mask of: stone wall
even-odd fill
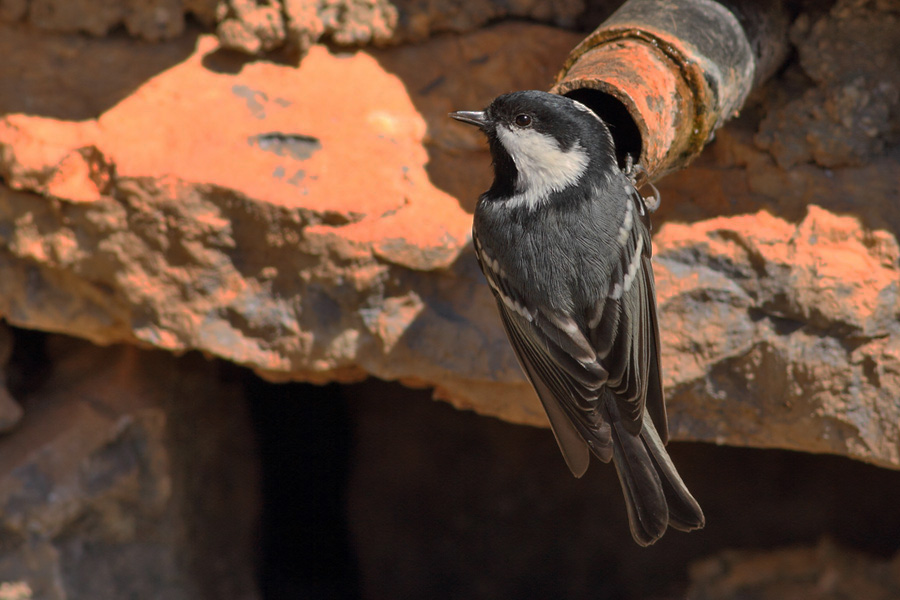
[[[0,581],[26,584],[35,598],[161,597],[252,597],[259,468],[243,383],[255,373],[271,381],[354,383],[370,376],[424,389],[455,406],[520,424],[545,426],[545,417],[515,362],[472,254],[469,232],[474,201],[490,180],[489,157],[478,134],[446,119],[450,110],[480,108],[500,92],[549,86],[568,52],[616,3],[491,1],[253,2],[239,0],[114,3],[22,0],[0,4],[0,317],[17,329],[0,328],[0,384],[0,480]],[[840,455],[887,469],[900,469],[900,211],[900,11],[892,2],[842,0],[832,3],[792,2],[791,57],[690,167],[659,182],[663,203],[653,222],[665,378],[673,440]],[[755,557],[741,553],[692,569],[697,597],[725,597],[737,580],[726,571]],[[857,560],[851,551],[816,548],[804,554],[810,564]],[[196,508],[199,474],[211,476],[210,510]],[[225,539],[233,550],[210,562],[203,552]],[[80,569],[98,567],[106,574],[85,580]],[[708,555],[729,545],[717,538]],[[797,537],[811,549],[819,537]]]

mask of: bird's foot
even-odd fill
[[[653,196],[641,196],[644,206],[648,213],[653,213],[658,209],[661,203],[660,193],[656,187],[649,179],[647,171],[642,165],[636,164],[631,154],[627,154],[625,158],[625,167],[624,172],[631,182],[634,187],[639,190],[645,186],[649,186],[653,192]]]

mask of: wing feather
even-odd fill
[[[598,394],[597,390],[603,383],[592,382],[590,387],[583,385],[556,361],[546,347],[547,340],[539,330],[515,312],[510,311],[501,300],[497,304],[505,328],[513,348],[526,374],[534,386],[547,413],[561,449],[574,475],[580,476],[572,466],[568,458],[570,454],[575,454],[574,444],[566,443],[568,426],[557,429],[557,418],[564,415],[568,424],[578,432],[580,441],[606,463],[612,458],[611,435],[609,426],[603,419],[595,404]]]
[[[662,385],[662,378],[660,354],[660,341],[654,277],[649,257],[644,257],[644,276],[649,308],[649,332],[651,336],[647,373],[646,409],[656,429],[663,445],[667,444],[669,437],[664,393]]]
[[[542,402],[557,441],[569,467],[578,478],[585,472],[589,461],[588,449],[607,463],[612,457],[612,433],[601,406],[601,397],[613,398],[622,426],[633,435],[640,434],[646,407],[664,442],[668,438],[659,367],[659,342],[652,269],[650,262],[651,249],[648,224],[642,205],[633,208],[643,219],[635,219],[627,238],[623,237],[618,258],[613,264],[609,289],[597,291],[597,299],[592,311],[581,319],[541,306],[533,306],[487,261],[478,260],[495,295],[503,324],[519,362]],[[482,248],[475,236],[476,251]],[[643,202],[636,193],[633,202]],[[612,393],[603,394],[604,386]]]
[[[580,478],[588,468],[590,455],[588,445],[583,436],[563,408],[563,404],[557,399],[565,396],[564,390],[565,384],[553,370],[548,368],[530,345],[525,342],[517,326],[510,321],[514,317],[498,302],[502,320],[519,362],[540,399],[550,422],[551,429],[567,465],[575,477]]]
[[[630,199],[634,204],[634,210],[639,215],[620,251],[619,260],[614,262],[607,297],[597,300],[602,306],[602,316],[588,335],[597,348],[600,366],[610,374],[607,385],[614,396],[622,424],[628,432],[637,435],[642,429],[642,418],[651,384],[655,390],[649,396],[653,398],[652,414],[655,422],[660,415],[659,406],[662,402],[659,372],[659,339],[652,271],[650,260],[652,249],[649,231],[649,222],[644,211],[641,197],[635,192]]]

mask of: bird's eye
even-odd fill
[[[523,113],[516,116],[514,120],[516,125],[523,128],[528,127],[532,124],[532,116]]]

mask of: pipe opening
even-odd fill
[[[563,95],[581,102],[591,109],[608,125],[614,141],[618,164],[624,168],[626,155],[630,154],[637,164],[640,160],[643,146],[639,128],[623,103],[610,94],[592,88],[578,88]]]

